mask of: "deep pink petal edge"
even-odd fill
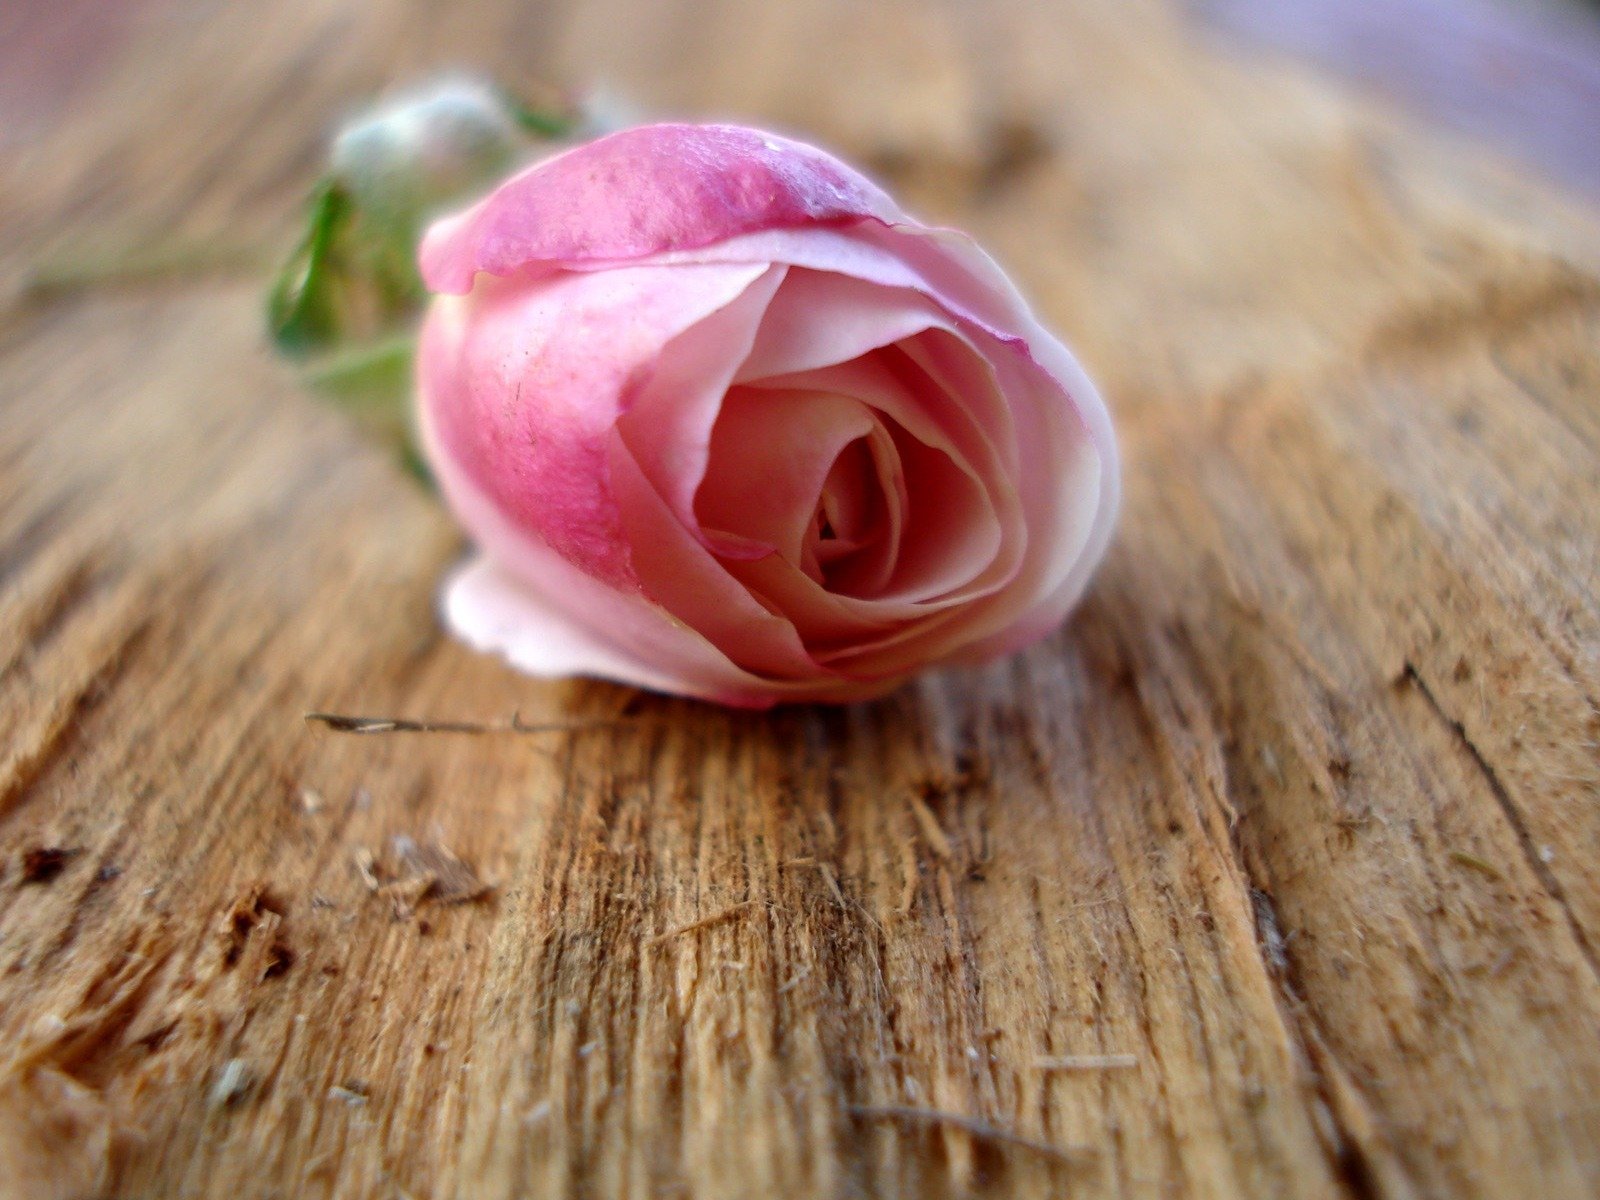
[[[658,124],[624,130],[561,153],[512,177],[474,207],[435,223],[425,237],[419,255],[422,275],[432,291],[464,295],[480,271],[504,277],[537,265],[635,259],[654,254],[692,249],[751,232],[875,218],[886,223],[904,219],[892,201],[873,183],[833,157],[809,145],[753,129],[724,125]]]

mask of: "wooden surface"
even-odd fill
[[[616,3],[219,5],[64,1],[14,24],[0,54],[14,86],[0,184],[0,838],[0,1193],[8,1197],[526,1197],[565,1196],[1588,1197],[1600,1190],[1600,236],[1591,212],[1288,63],[1234,53],[1157,4]],[[970,226],[1008,264],[1105,385],[1126,446],[1128,503],[1116,547],[1080,615],[1043,646],[987,670],[938,675],[870,707],[743,716],[592,684],[535,685],[441,637],[431,612],[436,578],[461,549],[447,518],[336,415],[306,398],[262,346],[258,262],[279,252],[330,118],[386,82],[466,61],[514,82],[607,80],[649,110],[766,120],[825,141],[874,168],[924,214]],[[307,708],[462,719],[628,716],[631,725],[571,735],[337,734],[302,722]],[[92,281],[84,262],[121,257],[124,278]]]

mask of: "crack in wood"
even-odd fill
[[[76,690],[58,701],[44,728],[32,745],[14,753],[0,781],[0,821],[12,814],[54,763],[61,759],[76,744],[83,722],[105,699],[129,664],[151,627],[154,616],[138,618],[115,643],[100,664]]]
[[[1403,678],[1412,685],[1438,719],[1452,732],[1485,781],[1506,821],[1514,834],[1527,864],[1561,912],[1579,950],[1592,973],[1600,981],[1600,957],[1574,912],[1559,880],[1539,853],[1519,807],[1494,767],[1466,731],[1464,724],[1446,711],[1414,662],[1408,659],[1404,664]]]
[[[1255,919],[1263,965],[1278,997],[1278,1007],[1287,1028],[1292,1030],[1311,1079],[1321,1120],[1315,1123],[1328,1142],[1326,1147],[1338,1177],[1354,1200],[1400,1200],[1409,1193],[1397,1193],[1381,1185],[1379,1173],[1362,1136],[1353,1128],[1343,1111],[1345,1103],[1335,1089],[1328,1073],[1337,1069],[1347,1082],[1345,1089],[1357,1103],[1365,1103],[1348,1081],[1348,1073],[1339,1066],[1310,1016],[1296,980],[1296,970],[1270,894],[1251,883],[1248,896]]]

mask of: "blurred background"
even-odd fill
[[[835,6],[831,37],[819,39],[816,19],[788,22],[769,6],[758,21],[732,5],[580,3],[260,6],[245,20],[216,20],[227,6],[211,0],[10,0],[0,7],[0,131],[7,243],[39,247],[49,225],[70,209],[76,255],[135,236],[202,236],[243,255],[282,235],[285,189],[309,186],[332,126],[374,96],[443,67],[471,67],[534,99],[601,94],[616,116],[703,113],[785,123],[855,154],[931,204],[1025,165],[1063,131],[1022,113],[1017,81],[972,74],[962,46],[1006,38],[1007,22],[987,20],[984,2],[941,4],[935,21],[904,0]],[[1451,135],[1484,140],[1515,164],[1600,196],[1600,4],[1580,0],[1178,0],[1167,6],[1187,37],[1215,40],[1228,53],[1298,59],[1407,109]],[[65,155],[94,164],[43,205],[20,205],[20,184],[66,170]],[[811,78],[775,89],[751,65],[773,53],[815,58]],[[318,53],[270,82],[260,71],[282,72],[273,44],[297,41],[313,26]],[[1080,20],[1099,8],[1114,22],[1116,6],[1041,2],[1033,6],[1045,21],[1053,7]],[[185,174],[197,162],[213,175],[201,205],[172,203],[203,182]],[[170,152],[134,156],[152,122],[160,122]],[[150,46],[170,47],[161,74],[150,73]],[[782,45],[786,23],[798,40]]]

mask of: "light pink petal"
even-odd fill
[[[695,513],[714,547],[716,532],[732,533],[746,540],[764,544],[799,564],[825,482],[847,445],[870,436],[876,424],[870,411],[856,399],[824,393],[739,388],[729,394],[713,430],[711,467],[695,498]]]
[[[665,252],[690,250],[759,230],[900,219],[898,209],[874,184],[826,153],[790,139],[735,126],[662,124],[624,130],[572,149],[522,171],[466,212],[437,222],[427,233],[419,254],[423,277],[433,292],[464,294],[480,271],[502,276],[587,262],[630,261]]]
[[[616,640],[553,602],[549,589],[532,587],[486,555],[476,554],[449,574],[442,598],[443,619],[454,634],[479,651],[498,654],[527,674],[552,679],[579,676],[599,678],[661,692],[696,697],[738,707],[762,709],[783,703],[841,703],[875,698],[896,687],[904,675],[889,675],[860,679],[843,675],[788,682],[763,679],[714,660],[714,649],[704,642],[697,648],[685,641],[674,645],[657,629],[654,640]]]
[[[1055,487],[1057,511],[1040,521],[1039,540],[1047,540],[1054,553],[1037,556],[1019,576],[1015,591],[996,599],[989,608],[973,613],[972,641],[960,651],[959,661],[977,662],[1017,651],[1055,629],[1082,594],[1107,547],[1115,520],[1118,485],[1104,481],[1107,471],[1115,469],[1115,460],[1108,464],[1092,441],[1085,439],[1065,447],[1055,461],[1059,473],[1047,487]]]
[[[906,476],[907,512],[895,570],[870,600],[905,604],[966,599],[1001,583],[1026,541],[1012,486],[982,437],[969,424],[957,401],[900,370],[893,350],[830,367],[750,384],[751,391],[768,388],[825,390],[858,399],[882,413],[903,434],[894,438]],[[1010,543],[1011,549],[995,573],[985,573]]]
[[[899,555],[888,578],[869,598],[880,603],[950,604],[1002,584],[1003,578],[986,579],[986,570],[1000,555],[1007,533],[1025,544],[1026,532],[1020,526],[1007,530],[997,514],[988,485],[946,454],[900,431],[896,439],[910,503]]]
[[[535,532],[545,544],[599,578],[626,585],[632,578],[607,480],[606,445],[632,384],[651,370],[665,344],[739,298],[769,270],[761,266],[686,266],[625,268],[598,274],[557,274],[537,281],[483,281],[468,298],[436,300],[424,326],[419,354],[419,389],[442,455],[451,459],[515,523]]]
[[[871,495],[854,500],[857,509],[866,508],[882,525],[876,532],[831,512],[831,505],[846,503],[843,496],[836,500],[827,493],[833,482],[833,472],[824,486],[823,507],[831,522],[854,544],[842,552],[839,547],[825,548],[819,536],[808,542],[807,553],[817,559],[817,576],[825,575],[830,589],[845,597],[879,596],[896,570],[911,509],[905,471],[896,440],[882,417],[875,414],[872,429],[862,449],[870,460],[871,474],[862,473],[858,484]]]
[[[737,299],[686,329],[664,347],[646,378],[635,389],[616,426],[636,463],[687,529],[695,531],[694,494],[705,472],[712,432],[730,382],[757,335],[772,297],[784,281],[786,267],[772,267],[751,283]]]
[[[1028,516],[1027,553],[1016,563],[1007,582],[959,609],[959,621],[911,628],[836,656],[819,656],[819,660],[842,670],[901,669],[914,662],[945,658],[975,662],[1019,649],[1054,629],[1082,591],[1104,545],[1110,522],[1103,498],[1103,460],[1080,426],[1062,428],[1047,395],[1027,390],[1044,386],[1023,367],[1001,363],[1000,370],[1018,415],[1018,439],[1023,458],[1019,481],[1019,501]]]
[[[735,382],[752,382],[778,375],[790,375],[843,363],[931,328],[947,328],[950,319],[932,302],[913,290],[888,288],[829,271],[791,269],[769,306],[755,342],[739,367]]]
[[[1011,415],[990,367],[948,313],[917,292],[812,269],[793,269],[768,308],[766,319],[738,377],[760,386],[829,387],[843,394],[867,397],[921,440],[943,450],[966,470],[997,511],[967,526],[958,514],[981,504],[964,479],[935,484],[930,493],[937,501],[930,516],[945,515],[947,533],[920,540],[893,590],[880,598],[925,599],[974,578],[984,561],[993,561],[999,548],[994,521],[1013,533],[1012,553],[975,583],[979,591],[1003,582],[1021,554],[1026,535],[1013,481],[1017,471],[1017,452]],[[937,546],[950,549],[950,569],[939,575],[929,569],[928,548]],[[986,560],[976,543],[955,544],[949,531],[988,535]],[[848,242],[830,257],[835,261],[848,261]],[[905,361],[890,352],[870,353],[890,346],[905,351]],[[849,587],[852,594],[865,595],[863,587]],[[995,344],[1000,353],[1012,353],[1004,344]],[[913,511],[923,510],[922,492]]]
[[[690,250],[663,251],[649,260],[660,263],[782,264],[819,273],[837,275],[889,288],[909,290],[931,295],[933,290],[921,273],[867,236],[869,230],[885,228],[873,221],[806,228],[773,228],[747,233]],[[623,261],[589,260],[568,265],[573,270],[607,270]],[[901,224],[890,227],[900,236],[915,236],[921,225]]]
[[[1024,477],[1051,479],[1062,500],[1045,544],[1055,551],[1043,572],[1046,592],[1013,636],[979,647],[977,654],[1008,653],[1053,628],[1077,600],[1108,547],[1120,505],[1120,474],[1118,452],[1109,412],[1100,394],[1066,346],[1042,327],[1012,282],[975,242],[954,230],[887,228],[867,224],[857,230],[862,240],[890,248],[920,274],[928,287],[993,331],[1004,331],[1015,354],[994,356],[1010,377],[1001,381],[1017,412],[1028,414],[1031,396],[1041,432],[1048,426],[1052,436],[1035,438],[1019,427],[1019,444],[1031,452],[1032,462],[1023,464]],[[1070,430],[1059,430],[1058,399],[1036,383],[1026,386],[1032,367],[1043,373],[1065,397],[1088,439],[1082,445]],[[1026,389],[1019,394],[1010,390],[1014,381]]]
[[[922,616],[915,610],[850,600],[822,588],[798,566],[775,554],[754,560],[727,562],[727,569],[739,582],[805,630],[808,651],[819,663],[832,657],[838,647],[873,642],[903,629]]]
[[[769,611],[748,593],[677,516],[635,463],[624,440],[616,437],[611,444],[610,473],[643,594],[688,628],[703,636],[741,669],[766,677],[791,680],[827,679],[832,673],[818,666],[787,617]]]
[[[889,506],[879,480],[882,473],[872,449],[873,443],[871,433],[846,444],[828,468],[820,486],[814,515],[798,531],[796,554],[804,572],[818,582],[831,582],[830,574],[851,569],[865,554],[882,549],[889,532]],[[881,422],[873,421],[872,426],[881,430]]]
[[[629,653],[616,643],[600,640],[592,629],[575,623],[568,614],[551,603],[546,590],[530,588],[480,553],[450,573],[443,595],[443,614],[452,631],[479,651],[498,652],[513,665],[530,674],[547,678],[582,676],[607,678],[661,691],[680,690],[684,685],[684,675],[672,673],[670,664]],[[718,697],[735,694],[731,691],[711,693]]]

